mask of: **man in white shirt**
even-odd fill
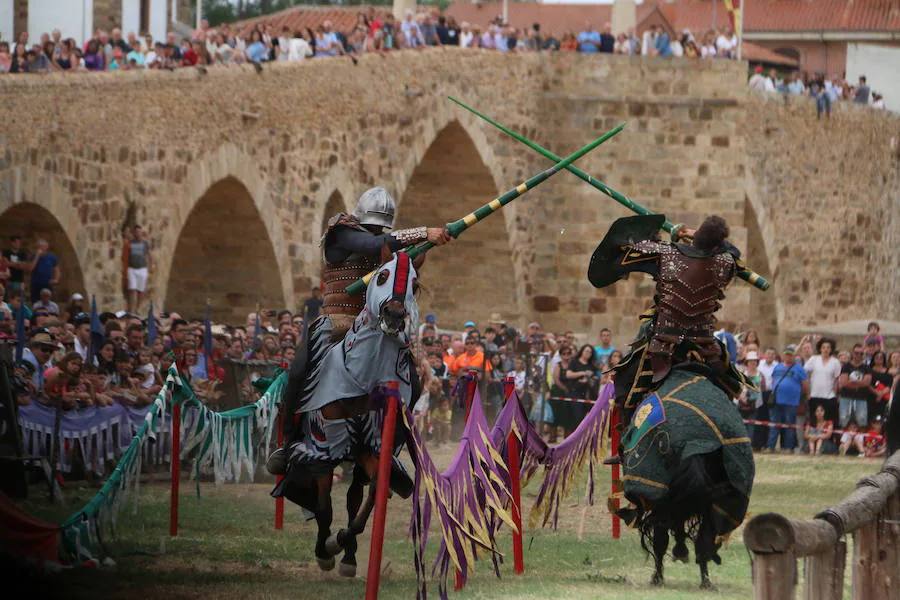
[[[754,69],[754,73],[750,78],[748,82],[748,87],[752,90],[760,92],[766,91],[767,76],[763,75],[763,70],[762,66],[758,65]]]
[[[416,48],[424,45],[424,41],[421,29],[419,25],[414,19],[414,14],[412,10],[407,10],[405,14],[405,18],[401,25],[401,29],[406,43],[406,47],[411,48]]]
[[[312,56],[313,52],[311,47],[307,41],[302,36],[301,32],[297,31],[288,43],[287,60],[292,62],[304,60],[306,58]]]
[[[75,327],[74,338],[74,349],[82,358],[85,365],[90,364],[88,360],[88,356],[91,338],[90,323],[90,319],[89,315],[80,312],[75,318],[74,323]]]
[[[777,359],[776,350],[770,347],[765,350],[764,359],[759,362],[758,370],[762,373],[769,385],[767,386],[770,390],[774,383],[772,381],[772,377],[775,366],[780,363]]]
[[[836,394],[837,381],[841,373],[841,363],[833,354],[835,342],[827,338],[821,338],[817,344],[817,354],[813,356],[803,365],[809,376],[810,382],[809,414],[813,416],[818,405],[824,405],[826,413],[826,419],[836,421],[838,417],[838,410]]]
[[[724,58],[732,58],[736,47],[736,41],[733,33],[727,30],[723,30],[716,40],[717,55]]]
[[[473,43],[474,35],[468,22],[463,21],[461,25],[461,30],[459,40],[459,46],[463,48],[467,48],[471,47]]]

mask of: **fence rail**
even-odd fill
[[[843,597],[844,577],[847,559],[845,535],[853,535],[852,576],[852,599],[857,600],[900,600],[900,450],[886,461],[880,471],[859,481],[855,490],[838,504],[821,512],[810,520],[795,520],[776,513],[761,514],[750,520],[744,530],[744,543],[753,554],[752,576],[755,600],[785,600],[795,598],[798,580],[797,559],[803,559],[805,572],[802,597],[807,600],[838,600]]]

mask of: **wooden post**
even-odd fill
[[[171,468],[170,501],[170,536],[174,537],[178,535],[178,510],[180,475],[180,419],[181,405],[173,399],[172,414]]]
[[[514,432],[510,432],[507,442],[508,456],[508,464],[510,479],[512,499],[512,518],[517,530],[513,532],[513,543],[514,573],[519,574],[524,574],[523,540],[523,529],[521,511],[520,456],[520,449],[519,440]],[[506,377],[503,382],[505,402],[515,401],[515,377]]]
[[[900,490],[889,499],[885,512],[886,521],[885,526],[886,532],[884,545],[886,550],[885,569],[887,576],[885,586],[889,591],[888,597],[892,600],[900,600]]]
[[[386,393],[386,404],[382,429],[381,447],[379,455],[376,485],[376,494],[366,586],[366,600],[377,600],[380,583],[381,566],[386,520],[386,512],[390,481],[390,476],[399,400],[399,384],[395,382],[388,382]]]
[[[467,383],[465,403],[466,408],[465,412],[464,431],[467,424],[478,383],[477,377],[478,373],[475,369],[469,369],[468,374],[470,379]],[[462,590],[464,586],[461,573],[457,570],[455,574],[454,590],[458,591]]]
[[[792,552],[784,553],[754,554],[752,564],[753,600],[793,600],[795,596],[796,574],[796,559]]]
[[[615,457],[619,452],[620,434],[618,425],[620,418],[620,410],[614,405],[611,410],[611,419],[610,423],[611,437],[611,444],[610,454]],[[620,465],[614,464],[611,470],[611,493],[616,494],[622,489],[620,476]],[[612,535],[613,539],[619,539],[621,532],[621,519],[613,512],[611,517]],[[618,510],[620,506],[619,498],[613,498],[612,503],[613,511]]]
[[[887,577],[887,573],[883,572],[879,558],[879,524],[876,519],[863,525],[853,532],[854,544],[852,578],[852,599],[857,600],[882,600],[888,598],[881,584]]]
[[[846,559],[846,542],[842,539],[837,541],[831,549],[805,558],[805,581],[803,595],[804,600],[842,600]]]
[[[280,496],[275,499],[275,507],[274,528],[277,530],[283,530],[284,506],[284,498]],[[277,443],[280,449],[283,445],[283,439],[284,435],[283,430],[284,407],[280,405],[277,420]],[[276,476],[276,484],[279,484],[284,478],[284,474]]]

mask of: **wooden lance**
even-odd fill
[[[564,168],[625,207],[640,215],[653,215],[652,211],[630,199],[572,164],[565,164]],[[448,97],[451,101],[474,114],[506,134],[551,160],[560,161],[560,157],[518,133],[508,128],[457,99],[453,97]],[[761,290],[765,291],[770,287],[770,283],[762,276],[747,268],[738,271],[737,276]],[[675,224],[667,220],[661,226],[667,233],[674,234],[683,228],[684,224]]]
[[[625,125],[621,124],[567,157],[559,160],[554,166],[534,176],[462,218],[446,225],[446,229],[452,237],[457,238],[460,234],[471,226],[497,211],[504,206],[548,179],[574,162],[623,130]],[[347,293],[353,295],[362,293],[376,271],[372,271],[346,288]],[[404,250],[412,260],[435,246],[430,242],[424,242]]]

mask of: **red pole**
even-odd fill
[[[387,385],[386,406],[378,465],[376,488],[376,496],[366,586],[366,600],[377,600],[380,581],[381,566],[386,520],[386,511],[389,488],[389,482],[399,400],[399,383],[390,381]]]
[[[467,424],[478,383],[477,377],[478,373],[475,369],[470,369],[468,372],[470,379],[467,383],[465,405],[466,406],[464,427]],[[454,590],[457,591],[462,590],[464,586],[461,572],[457,570],[455,574],[455,579]]]
[[[170,501],[170,536],[174,537],[178,535],[178,509],[180,474],[180,416],[181,408],[180,404],[173,401],[172,414],[171,472]]]
[[[618,426],[620,418],[620,412],[617,406],[613,406],[611,420],[611,455],[616,456],[619,452],[619,444],[620,434]],[[612,464],[611,481],[611,490],[614,495],[621,490],[620,469],[620,465]],[[621,524],[620,519],[613,511],[612,518],[612,535],[613,539],[620,539]],[[618,498],[613,498],[612,505],[614,510],[618,510],[620,505]]]
[[[478,382],[477,378],[478,372],[471,368],[468,372],[470,379],[467,384],[466,397],[466,401],[465,422],[467,423]]]
[[[275,513],[274,528],[277,530],[283,530],[284,506],[284,497],[279,497],[275,499]],[[284,414],[283,407],[280,407],[277,419],[277,443],[280,449],[283,445],[283,420]],[[280,483],[284,479],[284,475],[278,475],[276,478],[276,484]]]
[[[524,574],[523,536],[521,509],[520,468],[520,449],[519,440],[515,433],[510,432],[507,442],[508,454],[508,464],[513,502],[512,518],[517,530],[513,534],[514,573],[519,574]],[[507,403],[514,400],[515,382],[514,377],[506,377],[503,382],[504,394]]]

